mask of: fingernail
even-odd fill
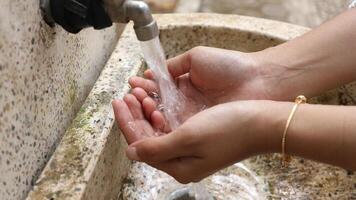
[[[137,153],[137,149],[134,147],[128,147],[127,152],[127,157],[131,160],[140,161],[140,159]]]

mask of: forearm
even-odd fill
[[[287,154],[294,155],[343,167],[347,169],[356,170],[356,107],[333,106],[315,105],[301,105],[297,110],[288,130],[286,140],[286,150]],[[264,137],[269,137],[270,141],[265,144],[267,152],[281,152],[281,146],[282,134],[288,117],[293,107],[293,103],[283,103],[275,102],[270,104],[269,113],[266,113],[265,123],[268,128]]]
[[[356,11],[352,10],[342,14],[330,21],[311,31],[303,36],[281,45],[258,52],[254,54],[258,61],[261,68],[261,75],[266,77],[267,84],[272,84],[275,89],[268,91],[271,95],[276,96],[278,100],[289,100],[300,94],[304,94],[310,97],[325,91],[350,82],[356,80],[356,58],[355,54],[356,46]]]
[[[313,105],[304,105],[299,108],[299,110],[291,127],[288,138],[289,142],[289,150],[291,154],[300,156],[340,166],[349,169],[356,170],[356,107],[331,106]]]

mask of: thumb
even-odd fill
[[[185,147],[185,142],[184,138],[182,134],[177,132],[174,132],[169,134],[158,137],[155,137],[143,139],[129,146],[126,153],[129,159],[139,161],[150,163],[154,163],[166,161],[181,157],[185,157],[189,155],[191,149]]]
[[[189,72],[191,68],[191,50],[180,55],[170,59],[167,62],[168,69],[173,78],[176,78]]]

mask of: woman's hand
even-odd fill
[[[182,91],[184,95],[198,104],[202,104],[203,99],[205,100],[204,104],[211,106],[236,100],[267,99],[275,99],[268,92],[272,90],[267,87],[272,84],[267,84],[266,81],[271,81],[273,76],[272,73],[281,73],[270,70],[269,77],[261,76],[260,69],[255,58],[250,54],[234,51],[205,47],[196,47],[189,51],[168,61],[168,68],[171,75],[176,81],[178,88]],[[129,82],[132,88],[143,88],[147,93],[154,92],[158,92],[158,87],[154,80],[154,76],[151,70],[147,70],[144,74],[146,79],[138,77],[132,77]],[[138,94],[142,96],[139,91],[132,90],[134,95]]]
[[[293,107],[293,103],[268,101],[239,101],[218,105],[198,113],[189,119],[181,126],[173,132],[160,132],[155,120],[147,120],[144,114],[156,115],[158,111],[146,112],[134,95],[128,95],[123,101],[119,100],[113,102],[116,118],[129,144],[127,154],[130,159],[144,162],[169,174],[182,183],[198,181],[225,167],[254,155],[272,152],[281,152],[281,140],[287,119]],[[288,131],[287,146],[287,154],[294,155],[340,166],[347,169],[356,170],[355,154],[356,134],[354,134],[356,117],[355,116],[356,107],[347,107],[312,105],[301,105],[298,109]]]
[[[163,134],[162,130],[162,126],[164,126],[164,121],[162,115],[159,111],[154,110],[155,106],[154,100],[148,97],[144,100],[142,99],[138,99],[134,96],[128,93],[123,100],[117,100],[113,101],[113,105],[115,116],[119,126],[125,137],[128,144],[135,142],[148,137],[152,137],[159,136]]]
[[[251,54],[228,50],[206,47],[196,47],[189,51],[168,61],[168,68],[170,73],[176,82],[178,88],[187,99],[183,107],[178,114],[180,121],[184,122],[188,118],[205,108],[224,103],[238,100],[265,99],[280,99],[279,94],[272,87],[278,86],[279,75],[284,73],[285,68],[269,66],[268,70],[264,68],[257,58],[255,58],[255,54]],[[142,102],[144,109],[149,111],[156,110],[158,111],[157,104],[160,104],[158,99],[155,104],[150,97],[152,93],[159,93],[159,89],[154,79],[154,75],[151,70],[147,70],[144,74],[146,78],[137,77],[133,77],[128,81],[133,89],[131,92],[138,100]],[[154,119],[156,127],[160,127],[166,131],[170,129],[169,125],[164,119],[163,113],[155,112],[154,116],[146,116],[148,120]]]
[[[280,134],[274,134],[283,132],[284,122],[292,105],[291,103],[279,103],[268,101],[245,101],[235,102],[218,105],[197,114],[188,120],[176,130],[168,134],[161,133],[159,137],[155,133],[154,123],[149,127],[150,123],[143,118],[144,114],[139,105],[139,101],[131,95],[123,101],[114,101],[115,114],[122,130],[130,145],[126,153],[130,159],[145,162],[156,168],[164,171],[183,183],[197,181],[210,175],[219,170],[232,164],[254,155],[279,150],[280,142]],[[138,125],[135,126],[136,132],[126,126],[129,123]],[[267,118],[272,112],[278,116],[271,118]],[[129,107],[124,107],[126,103]],[[281,123],[277,120],[281,119]]]

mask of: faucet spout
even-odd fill
[[[154,20],[149,7],[146,3],[142,1],[126,0],[121,7],[122,11],[118,13],[123,13],[125,21],[127,22],[132,20],[134,23],[134,27],[137,38],[141,41],[145,41],[150,40],[158,36],[159,32],[157,24],[155,20]]]
[[[106,28],[112,25],[112,23],[127,23],[130,21],[134,21],[134,27],[138,40],[143,41],[151,40],[159,35],[158,27],[152,16],[149,6],[144,1],[128,0],[40,0],[40,5],[44,19],[50,26],[54,26],[55,23],[59,24],[67,31],[71,33],[79,33],[83,28],[92,27],[95,29],[101,29]]]

